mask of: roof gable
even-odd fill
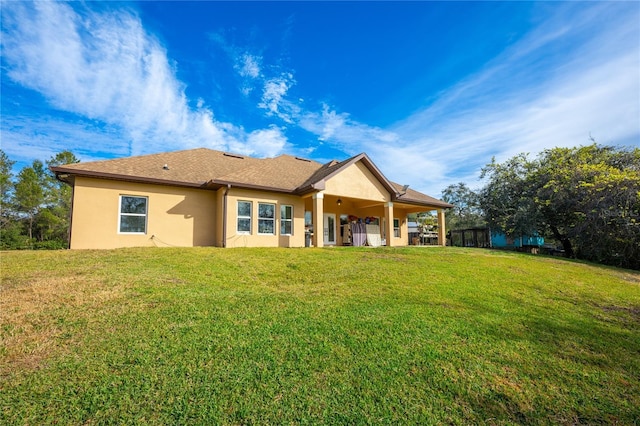
[[[312,176],[308,180],[305,184],[298,189],[299,192],[318,190],[324,189],[327,181],[347,168],[357,162],[361,162],[376,178],[385,188],[391,194],[396,193],[395,188],[390,181],[389,182],[365,153],[362,153],[341,162],[337,162],[333,161],[326,164]]]
[[[395,191],[391,192],[385,186],[362,161],[357,161],[341,167],[337,173],[333,173],[324,181],[325,189],[325,193],[340,196],[385,202],[391,201],[392,197]]]

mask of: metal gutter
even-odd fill
[[[204,182],[189,182],[152,178],[141,176],[124,175],[120,174],[100,172],[89,171],[73,169],[67,169],[63,167],[50,167],[50,170],[54,172],[58,180],[66,181],[69,177],[73,177],[77,176],[82,177],[104,179],[129,182],[144,183],[175,186],[194,188],[203,188]],[[58,176],[66,174],[70,176],[62,178]]]

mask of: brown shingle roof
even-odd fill
[[[406,191],[403,195],[403,186],[392,181],[392,185],[393,185],[397,193],[396,200],[399,202],[405,202],[411,204],[426,204],[438,207],[447,208],[455,207],[450,204],[409,188],[408,187]]]
[[[424,204],[441,207],[452,206],[427,195],[410,189],[402,195],[402,186],[387,180],[368,157],[363,153],[340,162],[334,161],[324,164],[287,155],[282,155],[274,158],[260,159],[203,148],[101,161],[72,164],[51,168],[61,180],[64,175],[73,175],[184,186],[214,188],[229,185],[290,193],[305,193],[324,188],[324,182],[345,168],[358,161],[362,161],[394,196],[397,201],[420,205]]]
[[[67,165],[51,169],[57,174],[65,173],[89,176],[142,181],[156,181],[156,183],[179,184],[184,184],[188,186],[200,186],[213,179],[260,162],[261,160],[245,156],[241,156],[203,148],[188,150],[124,158]]]
[[[308,176],[313,175],[318,169],[322,168],[322,164],[317,162],[287,155],[282,155],[277,157],[264,159],[245,168],[237,169],[230,173],[218,178],[213,179],[215,183],[227,183],[282,190],[289,192],[293,192],[304,183]]]

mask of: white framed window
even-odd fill
[[[265,203],[258,203],[258,234],[267,235],[275,235],[275,204]]]
[[[394,237],[399,238],[401,237],[400,228],[400,221],[398,218],[394,218],[393,220],[394,232]]]
[[[289,205],[281,205],[281,212],[280,235],[293,235],[293,206]]]
[[[121,195],[119,202],[119,221],[118,232],[124,234],[146,234],[147,226],[148,197],[139,196]]]
[[[251,234],[252,210],[252,201],[238,201],[237,206],[237,234]]]

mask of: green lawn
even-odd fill
[[[538,256],[473,249],[439,248],[213,249],[165,249],[150,248],[106,251],[1,252],[0,331],[0,424],[381,424],[639,424],[640,415],[640,273]]]

